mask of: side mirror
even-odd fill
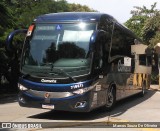
[[[16,45],[13,44],[14,37],[17,35],[22,34],[26,34],[27,33],[27,29],[19,29],[21,30],[16,30],[12,32],[7,36],[6,43],[6,49],[10,52],[14,52],[12,51],[16,50]]]

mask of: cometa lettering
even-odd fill
[[[57,83],[57,80],[49,80],[41,79],[41,82],[52,83]]]

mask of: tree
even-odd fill
[[[160,21],[159,23],[160,17],[160,11],[157,11],[153,16],[147,19],[142,30],[142,36],[144,41],[148,43],[153,47],[155,47],[153,46],[160,42]]]
[[[88,12],[95,11],[95,10],[88,8],[90,7],[79,5],[81,4],[70,4],[65,0],[57,0],[59,1],[51,0],[11,0],[13,1],[8,0],[8,2],[9,8],[13,11],[13,15],[15,19],[16,25],[15,24],[14,28],[27,28],[37,16],[44,14],[51,13],[63,12],[80,11]]]
[[[142,39],[148,44],[149,44],[149,41],[147,37],[148,33],[146,36],[145,33],[146,35],[145,29],[147,32],[148,27],[147,29],[147,24],[149,20],[150,19],[151,19],[156,16],[159,11],[156,8],[155,10],[156,6],[157,3],[153,3],[155,4],[151,5],[151,8],[149,9],[148,10],[146,6],[140,7],[133,7],[136,9],[131,11],[132,17],[124,24],[130,29],[138,36]],[[152,36],[153,36],[153,34],[149,34]]]
[[[74,4],[69,4],[69,11],[72,12],[70,11],[75,12],[94,12],[97,10],[91,9],[87,6],[86,5],[82,6],[83,5],[72,3]]]
[[[0,15],[1,19],[0,24],[1,26],[5,26],[8,25],[4,22],[7,21],[8,16],[8,12],[6,7],[5,7],[4,3],[1,2],[0,5]]]
[[[9,31],[10,27],[11,29],[14,24],[13,20],[12,22],[12,16],[11,11],[8,7],[7,9],[7,6],[4,1],[1,1],[0,4],[0,19],[1,17],[0,24],[0,37],[1,35],[0,40],[1,45],[3,43],[4,44],[6,36],[7,36],[5,32],[8,31]]]

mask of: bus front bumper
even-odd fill
[[[43,108],[55,110],[67,111],[80,112],[87,112],[91,111],[91,106],[90,108],[92,96],[92,91],[87,92],[81,95],[75,95],[67,97],[61,98],[50,98],[40,97],[40,95],[36,94],[36,95],[31,94],[25,91],[20,91],[19,95],[18,96],[19,105],[23,107]]]

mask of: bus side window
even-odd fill
[[[100,21],[99,25],[98,26],[98,30],[102,30],[106,32],[105,33],[103,36],[100,36],[100,41],[97,41],[97,43],[101,43],[102,44],[101,48],[103,49],[99,50],[99,55],[100,53],[102,57],[101,60],[101,67],[103,68],[101,68],[104,73],[107,72],[109,72],[111,68],[111,63],[109,63],[109,55],[111,40],[112,33],[113,27],[114,23],[113,25],[113,21],[110,17],[106,16],[103,16]]]
[[[95,62],[97,67],[99,67],[99,68],[104,74],[108,73],[111,69],[111,63],[108,62],[109,52],[109,50],[106,50],[106,46],[109,46],[109,43],[107,43],[106,38],[106,34],[102,35],[101,35],[98,41],[96,41],[98,47],[96,47],[97,52],[96,53],[96,57],[98,57],[94,60],[96,60]]]
[[[131,46],[134,42],[134,37],[129,34],[126,30],[117,24],[116,23],[114,29],[112,39],[111,49],[110,56],[113,57],[117,55],[119,55],[131,57]]]

